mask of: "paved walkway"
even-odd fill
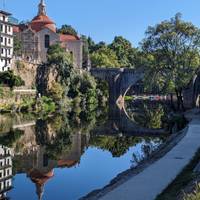
[[[194,156],[197,151],[200,147],[200,119],[194,119],[190,123],[185,137],[170,151],[162,158],[151,165],[139,174],[135,176],[105,195],[99,200],[154,200],[177,176],[183,169],[191,160]]]

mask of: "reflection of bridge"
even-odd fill
[[[100,79],[108,82],[109,86],[109,104],[112,105],[117,104],[121,109],[124,105],[124,98],[131,86],[135,84],[144,77],[143,71],[142,69],[138,70],[132,69],[126,69],[120,68],[122,69],[116,68],[92,68],[90,71],[93,76]]]
[[[143,69],[142,68],[138,70],[132,69],[107,68],[94,68],[90,70],[90,71],[93,76],[100,79],[108,82],[109,88],[109,118],[105,125],[99,127],[94,130],[94,134],[116,134],[121,133],[127,135],[138,135],[140,136],[144,134],[147,135],[157,135],[165,133],[166,131],[160,129],[158,130],[141,127],[131,120],[129,118],[125,110],[124,103],[124,98],[131,86],[135,85],[136,83],[144,77]]]
[[[145,136],[143,135],[150,136],[160,136],[167,133],[165,130],[161,129],[151,129],[142,127],[130,119],[124,109],[121,109],[121,110],[115,105],[111,106],[113,107],[110,106],[109,113],[109,117],[106,123],[102,125],[98,126],[92,131],[94,134],[101,135],[113,135],[120,134],[130,136]]]

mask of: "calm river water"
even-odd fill
[[[37,119],[31,115],[0,115],[0,191],[2,199],[21,200],[34,200],[38,199],[49,200],[76,200],[86,195],[96,189],[100,189],[106,185],[121,172],[135,166],[142,160],[150,155],[166,139],[162,136],[152,136],[147,134],[142,136],[135,129],[133,135],[120,123],[126,123],[127,118],[121,119],[122,115],[118,116],[115,111],[115,117],[112,112],[107,111],[83,112],[69,113],[65,115],[58,115],[43,119]],[[132,108],[128,109],[129,117],[136,120],[133,122],[150,128],[161,128],[163,125],[162,120],[167,112],[162,105],[152,106],[142,104],[135,110],[131,112]]]

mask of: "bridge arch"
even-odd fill
[[[144,74],[142,69],[137,70],[133,69],[117,68],[92,68],[90,71],[93,76],[100,79],[108,82],[109,88],[109,104],[112,105],[117,104],[120,109],[124,109],[124,98],[126,94],[131,87],[131,86],[135,84],[144,77]]]
[[[193,87],[192,85],[193,91],[193,105],[199,107],[200,107],[200,71],[195,77],[193,81]]]
[[[200,72],[198,72],[194,77],[188,86],[188,87],[183,90],[183,98],[184,106],[187,108],[200,107]]]

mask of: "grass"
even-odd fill
[[[193,170],[196,166],[198,163],[200,159],[200,148],[198,151],[190,163],[190,164],[187,165],[181,173],[182,174],[178,175],[176,179],[155,199],[158,200],[177,200],[177,197],[184,188],[196,177],[196,175],[193,171]],[[194,200],[192,199],[187,199],[186,197],[186,200]],[[196,200],[198,199],[193,199]],[[200,200],[199,198],[198,200]]]
[[[134,97],[132,96],[125,96],[125,101],[130,101],[134,99]]]
[[[189,194],[185,194],[184,199],[185,200],[200,200],[200,184],[197,184],[195,189],[194,192],[193,192]]]

